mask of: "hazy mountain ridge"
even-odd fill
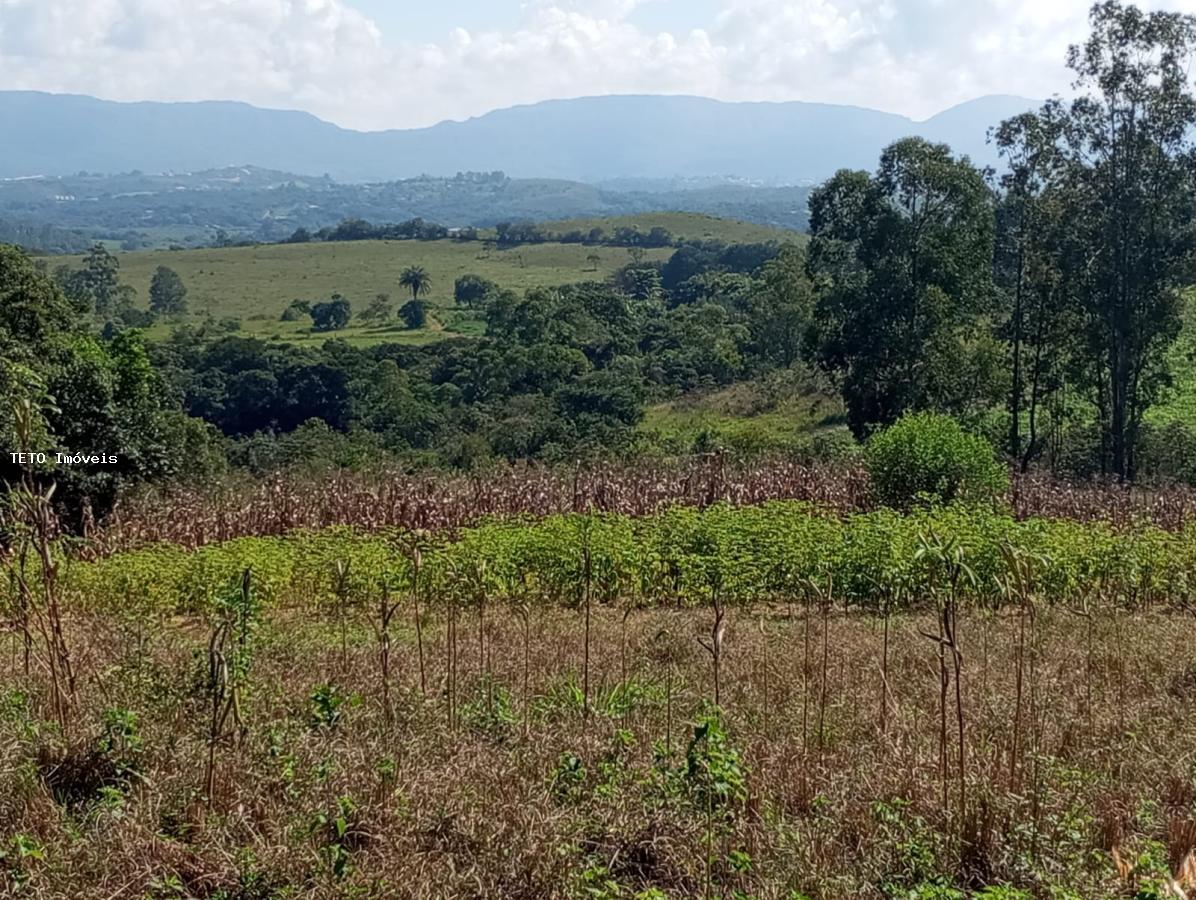
[[[445,122],[430,128],[366,133],[343,129],[303,112],[260,109],[240,102],[156,103],[116,103],[82,96],[0,91],[0,131],[6,135],[0,154],[0,178],[91,172],[197,172],[229,166],[251,165],[282,172],[325,173],[342,182],[390,181],[422,175],[449,176],[458,172],[502,170],[514,177],[566,179],[576,181],[728,177],[788,184],[822,181],[840,167],[872,167],[881,148],[899,137],[915,134],[948,143],[981,164],[995,161],[986,139],[989,126],[1034,106],[1036,101],[1004,96],[985,97],[953,108],[920,123],[898,115],[854,107],[807,103],[729,103],[687,96],[613,96],[558,100],[499,110],[462,122]]]

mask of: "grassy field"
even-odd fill
[[[327,340],[328,334],[313,334],[308,323],[282,323],[278,318],[292,300],[323,301],[338,291],[350,300],[356,313],[364,310],[376,294],[389,293],[396,308],[407,298],[398,283],[401,272],[409,266],[423,266],[432,277],[432,289],[426,297],[434,321],[427,330],[405,333],[397,325],[387,328],[353,326],[335,335],[359,344],[386,341],[430,342],[450,334],[477,333],[478,323],[463,318],[454,309],[453,290],[456,277],[473,272],[514,291],[605,278],[632,259],[626,249],[549,243],[487,252],[481,243],[445,241],[353,242],[278,245],[182,251],[146,251],[119,254],[122,281],[137,289],[139,302],[146,304],[153,272],[160,265],[177,270],[187,287],[191,319],[235,317],[241,320],[246,333],[266,338],[276,335],[289,341]],[[648,251],[647,260],[667,260],[671,249]],[[79,258],[64,258],[67,264],[79,265]],[[164,333],[169,326],[160,324],[154,333]]]
[[[793,452],[809,446],[812,439],[833,439],[838,435],[847,435],[842,401],[831,388],[809,374],[795,370],[790,372],[778,372],[767,378],[733,385],[718,391],[688,396],[648,407],[638,429],[650,445],[668,453],[679,453],[723,449],[744,453]]]

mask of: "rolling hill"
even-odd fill
[[[285,244],[176,251],[143,251],[118,254],[121,282],[136,289],[139,305],[146,306],[150,282],[158,265],[173,268],[185,283],[190,314],[177,322],[160,322],[150,333],[159,338],[181,322],[198,325],[209,319],[236,318],[245,335],[304,343],[322,343],[332,336],[358,344],[386,342],[425,343],[460,334],[480,333],[483,327],[476,315],[456,306],[454,299],[455,278],[468,273],[477,274],[512,290],[604,279],[631,260],[627,249],[552,243],[488,250],[480,242],[435,241],[363,241],[307,244]],[[359,314],[377,294],[389,294],[396,308],[409,298],[398,284],[403,269],[417,264],[431,275],[431,288],[425,297],[432,320],[427,328],[409,332],[393,321],[385,326],[366,325],[355,319],[351,327],[333,334],[313,332],[309,322],[282,322],[279,316],[295,298],[319,303],[337,292],[347,297]],[[646,258],[657,262],[667,259],[672,249],[648,250]],[[61,264],[79,266],[79,257],[62,257]]]

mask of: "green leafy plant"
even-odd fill
[[[993,448],[981,437],[968,433],[951,417],[930,413],[919,413],[905,416],[870,439],[865,456],[874,494],[880,503],[896,508],[906,509],[923,502],[983,501],[995,498],[1008,488],[1008,472],[996,458]]]

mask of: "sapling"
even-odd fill
[[[340,631],[341,661],[342,670],[347,670],[348,666],[347,635],[347,608],[349,600],[349,583],[350,563],[346,560],[338,559],[334,562],[332,571],[333,585]]]
[[[427,696],[426,675],[422,622],[420,602],[422,584],[421,579],[423,564],[423,559],[421,549],[421,535],[417,533],[412,538],[409,548],[409,558],[411,569],[411,586],[418,656],[421,695]]]
[[[821,623],[821,655],[817,723],[819,758],[820,764],[825,748],[825,719],[829,688],[828,670],[829,666],[829,617],[833,601],[833,577],[828,573],[825,589],[815,578],[805,579],[807,605],[805,643],[805,694],[803,710],[803,747],[806,742],[805,734],[808,709],[809,655],[810,651],[809,640],[810,603],[813,598],[818,601]]]
[[[975,574],[965,561],[965,549],[956,538],[942,540],[932,531],[919,535],[919,546],[914,555],[914,562],[927,566],[929,584],[938,601],[938,635],[923,634],[937,643],[940,678],[940,727],[939,764],[944,814],[948,812],[947,745],[947,694],[952,678],[947,663],[947,653],[951,656],[954,679],[954,693],[958,746],[957,771],[959,797],[958,802],[959,821],[961,828],[966,819],[967,804],[965,718],[962,690],[962,672],[963,658],[958,637],[958,612],[960,593],[964,581],[976,584]]]
[[[581,525],[583,593],[584,617],[583,680],[583,716],[588,719],[590,715],[590,666],[593,577],[593,562],[591,546],[591,520],[584,518]]]
[[[725,616],[726,610],[722,598],[721,590],[716,586],[712,591],[711,599],[713,611],[713,618],[709,642],[699,637],[698,641],[711,656],[713,670],[714,692],[714,706],[721,708],[721,664],[726,628]]]
[[[373,623],[378,641],[382,696],[385,720],[388,728],[393,726],[394,712],[390,694],[391,655],[391,636],[390,631],[391,621],[398,608],[398,602],[392,602],[388,585],[384,582],[381,587],[377,615],[377,621]]]
[[[215,599],[213,628],[208,645],[208,692],[211,705],[208,740],[208,752],[205,777],[205,797],[210,808],[214,800],[216,747],[232,737],[243,742],[247,732],[243,711],[243,699],[247,688],[253,638],[260,612],[253,588],[251,570],[245,568],[240,579]]]
[[[1045,559],[1028,553],[1012,544],[1004,543],[1001,548],[1004,564],[1004,572],[1000,579],[1000,589],[1007,600],[1016,604],[1018,609],[1018,630],[1015,645],[1015,696],[1009,767],[1010,790],[1017,789],[1023,727],[1023,705],[1026,657],[1026,625],[1029,620],[1032,634],[1036,610],[1034,599],[1036,570],[1047,563]]]
[[[31,471],[23,468],[21,480],[8,492],[6,508],[0,508],[0,536],[7,530],[9,547],[3,556],[10,582],[15,588],[17,620],[24,642],[24,672],[29,675],[32,662],[35,658],[49,675],[52,711],[64,733],[69,735],[76,690],[76,673],[65,635],[63,607],[59,589],[59,562],[56,546],[59,528],[53,505],[56,483],[43,489],[38,486]],[[28,453],[43,435],[44,425],[39,408],[31,399],[13,403],[13,424],[18,446]],[[35,644],[34,631],[41,640]]]

